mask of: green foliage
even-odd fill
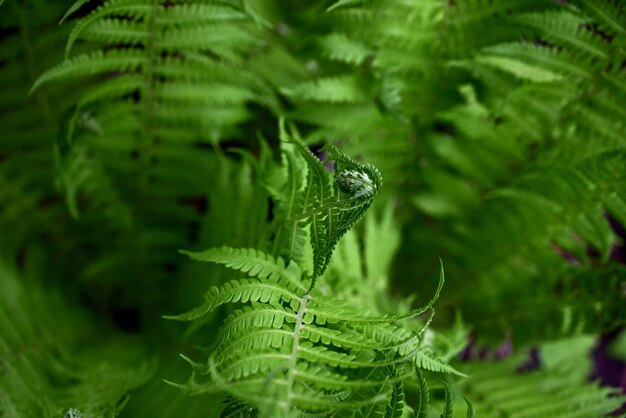
[[[305,140],[313,143],[321,138],[336,138],[348,152],[359,154],[376,164],[386,176],[386,193],[403,197],[406,233],[395,276],[400,277],[433,273],[426,260],[442,255],[452,278],[447,291],[471,318],[481,338],[494,341],[511,332],[516,342],[524,343],[585,330],[592,333],[622,324],[617,282],[592,279],[620,269],[609,260],[612,249],[621,244],[606,216],[624,224],[624,119],[623,24],[625,11],[618,1],[516,2],[503,0],[458,2],[339,2],[328,14],[336,32],[319,44],[328,65],[323,81],[357,73],[370,100],[353,99],[338,104],[333,95],[322,97],[307,92],[296,99],[295,119],[316,125]],[[592,281],[603,294],[593,319],[576,328],[551,313],[555,300],[562,310],[589,319],[590,310],[575,300]],[[564,282],[575,284],[563,299],[559,292]],[[354,83],[344,77],[344,89]],[[572,263],[562,254],[571,254],[576,260]],[[418,257],[413,249],[426,249]],[[407,290],[414,284],[398,283]]]
[[[154,364],[146,360],[146,353],[137,342],[116,333],[105,345],[94,343],[96,327],[102,326],[97,320],[68,308],[66,303],[55,289],[46,289],[40,277],[20,276],[3,260],[0,266],[3,289],[0,298],[0,344],[2,361],[0,387],[0,411],[7,416],[20,416],[56,417],[63,416],[108,417],[117,416],[128,399],[128,393],[143,384],[154,372]]]
[[[596,384],[585,382],[585,377],[589,368],[589,362],[585,358],[594,339],[584,336],[547,344],[541,348],[541,354],[544,365],[542,369],[523,372],[515,371],[524,357],[518,356],[496,364],[481,366],[464,385],[465,392],[474,399],[478,413],[482,416],[489,417],[507,416],[516,417],[539,417],[552,416],[575,417],[600,417],[620,406],[624,397],[619,396],[609,389],[600,387]]]
[[[343,274],[323,275],[339,239],[353,226],[369,207],[381,183],[378,171],[373,166],[363,165],[332,149],[329,156],[334,162],[334,180],[320,161],[297,140],[287,137],[283,128],[283,162],[307,169],[305,183],[294,186],[304,176],[283,179],[280,185],[270,185],[276,196],[285,196],[295,189],[295,210],[287,206],[288,213],[276,216],[308,232],[292,230],[291,237],[309,235],[313,262],[313,275],[309,279],[294,258],[287,261],[254,249],[216,248],[188,255],[195,260],[217,263],[247,274],[248,278],[230,281],[219,287],[212,287],[201,307],[172,319],[191,320],[199,318],[226,303],[244,304],[227,317],[217,336],[215,345],[207,362],[200,364],[187,359],[195,370],[192,380],[181,387],[193,393],[225,391],[268,416],[290,416],[296,413],[322,415],[347,413],[352,410],[385,411],[385,417],[402,416],[405,409],[403,381],[413,377],[413,368],[462,375],[436,356],[420,336],[431,319],[417,332],[396,322],[431,310],[443,283],[443,274],[436,294],[426,307],[396,314],[369,313],[365,297],[358,303],[347,303],[340,292],[348,292]],[[208,382],[198,382],[198,376],[207,376]],[[386,233],[385,224],[373,226]],[[292,248],[293,242],[287,242],[287,248]]]
[[[12,417],[51,416],[189,417],[292,416],[316,417],[603,416],[620,406],[624,398],[588,379],[593,338],[624,326],[624,246],[626,218],[626,72],[626,8],[621,0],[419,0],[290,0],[49,0],[0,1],[0,355],[0,415]],[[490,361],[490,345],[504,341],[514,348],[501,362]],[[536,370],[519,367],[530,346],[541,354]],[[623,361],[623,331],[608,351]],[[458,361],[462,349],[470,361]],[[187,362],[173,361],[180,352]]]

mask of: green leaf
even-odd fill
[[[442,360],[437,358],[427,349],[422,349],[416,352],[415,357],[416,365],[421,369],[436,372],[452,374],[463,377],[467,377],[467,375],[458,371],[452,367]]]
[[[453,418],[454,416],[453,406],[454,400],[453,394],[449,384],[444,381],[440,381],[444,386],[445,396],[445,400],[444,409],[441,415],[441,418]]]
[[[474,418],[475,416],[475,411],[472,402],[466,397],[464,397],[465,403],[466,401],[467,411],[467,418]]]
[[[200,252],[181,251],[181,253],[188,255],[192,260],[222,264],[229,268],[246,273],[251,277],[256,277],[262,279],[268,278],[277,281],[285,280],[292,286],[301,290],[307,290],[300,280],[300,272],[296,264],[292,264],[288,267],[285,267],[285,263],[281,257],[275,258],[256,249],[237,248],[227,247],[223,247],[210,249]]]
[[[512,74],[521,79],[538,82],[552,82],[560,80],[562,76],[556,73],[513,58],[494,56],[478,56],[475,60],[479,63],[486,64]]]
[[[419,390],[417,394],[417,402],[415,410],[415,418],[426,418],[428,414],[430,403],[430,396],[428,384],[422,372],[421,368],[416,366],[415,369],[417,375],[419,386]]]
[[[396,381],[392,386],[391,397],[386,409],[385,414],[385,418],[400,418],[403,416],[404,408],[404,391],[402,381]]]
[[[76,0],[73,4],[67,11],[63,17],[59,22],[59,24],[62,24],[70,15],[74,13],[84,5],[88,3],[91,0]]]
[[[66,80],[72,78],[93,76],[98,74],[115,71],[124,72],[130,72],[138,70],[144,65],[148,63],[148,59],[142,51],[137,49],[128,49],[126,50],[114,50],[105,52],[99,51],[81,55],[65,61],[60,65],[47,71],[39,77],[30,90],[30,95],[44,84]]]
[[[298,295],[284,288],[277,282],[270,280],[246,279],[230,281],[220,287],[212,287],[205,297],[206,301],[204,304],[185,314],[170,316],[164,316],[164,318],[182,321],[190,321],[199,318],[212,311],[216,308],[225,303],[234,302],[246,303],[247,302],[259,302],[277,304],[282,300],[296,303],[300,299]]]

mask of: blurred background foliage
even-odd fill
[[[234,277],[224,269],[192,263],[178,253],[179,249],[199,250],[218,245],[258,247],[273,216],[272,202],[264,186],[278,159],[278,118],[294,123],[314,152],[327,143],[380,168],[385,182],[371,216],[393,208],[393,229],[380,232],[380,248],[392,247],[391,271],[377,271],[390,295],[412,295],[420,305],[435,291],[439,256],[444,260],[448,281],[437,306],[435,329],[451,330],[460,315],[471,337],[459,359],[472,377],[454,389],[474,401],[479,416],[504,416],[523,407],[506,400],[521,398],[557,408],[524,406],[530,416],[557,416],[586,394],[602,407],[583,416],[606,413],[607,391],[585,382],[589,377],[626,388],[624,323],[626,316],[626,53],[626,6],[622,0],[377,0],[304,1],[252,0],[194,1],[130,0],[5,0],[0,7],[0,416],[61,416],[74,407],[87,416],[219,416],[219,397],[187,397],[161,380],[184,380],[189,373],[176,354],[202,352],[225,314],[216,314],[188,329],[160,317],[198,305],[208,287]],[[518,372],[529,348],[536,363],[527,374]],[[499,385],[520,389],[507,397],[493,389]],[[376,259],[376,249],[361,248],[367,257]],[[565,355],[571,347],[579,347],[576,356]]]

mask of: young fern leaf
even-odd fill
[[[58,66],[49,70],[40,76],[31,89],[31,94],[44,84],[82,77],[86,77],[99,74],[116,71],[123,73],[138,70],[144,66],[149,64],[149,60],[140,49],[129,48],[124,50],[97,51],[80,55],[64,62]]]
[[[395,323],[429,311],[431,316],[424,321],[428,327],[444,280],[443,271],[435,294],[425,307],[395,315],[366,314],[315,285],[326,270],[339,239],[367,212],[381,184],[380,173],[372,166],[359,163],[332,147],[327,148],[330,160],[334,161],[335,171],[333,177],[321,161],[294,135],[289,136],[281,123],[284,178],[269,177],[266,188],[277,201],[277,226],[272,255],[255,249],[221,247],[199,252],[183,252],[195,260],[220,264],[246,274],[246,278],[230,281],[209,291],[204,304],[188,313],[170,318],[181,320],[193,320],[227,303],[244,304],[227,316],[215,340],[215,345],[206,363],[191,363],[196,377],[204,376],[209,380],[206,384],[189,383],[195,392],[221,390],[256,408],[262,416],[276,417],[305,416],[328,416],[358,411],[365,416],[401,417],[405,412],[404,381],[411,378],[413,368],[464,376],[432,354],[432,350],[422,342],[421,332]],[[293,257],[307,229],[311,239],[313,276]]]
[[[209,291],[205,297],[206,301],[203,305],[185,314],[174,316],[164,316],[164,318],[185,321],[190,321],[201,317],[223,304],[230,302],[255,302],[270,303],[272,306],[278,304],[282,300],[291,304],[297,307],[299,296],[295,293],[285,288],[278,282],[269,279],[265,281],[254,279],[242,279],[228,282],[220,288],[214,287]]]
[[[275,258],[256,249],[240,249],[228,247],[220,247],[206,250],[202,252],[196,252],[180,251],[196,261],[211,262],[218,264],[222,264],[229,268],[246,273],[250,276],[265,279],[267,278],[278,281],[284,280],[296,288],[306,291],[308,289],[298,281],[299,273],[299,267],[293,262],[286,267],[282,257]]]
[[[382,178],[380,172],[370,164],[362,164],[350,158],[331,145],[326,148],[329,153],[328,160],[334,161],[334,177],[332,178],[325,166],[301,141],[294,130],[289,135],[282,120],[279,128],[281,141],[291,146],[283,145],[289,170],[287,209],[288,213],[279,216],[281,224],[291,224],[286,227],[280,226],[279,233],[284,234],[286,230],[292,232],[287,242],[292,253],[294,247],[299,247],[298,241],[302,233],[297,231],[298,225],[303,226],[310,225],[311,244],[313,251],[313,282],[325,272],[335,247],[341,237],[355,225],[368,209],[382,184]],[[307,175],[299,200],[295,193],[301,188],[293,169],[306,165]]]
[[[597,382],[588,381],[588,375],[592,367],[592,360],[586,356],[595,344],[595,339],[590,336],[579,336],[542,344],[538,349],[542,364],[541,368],[520,372],[520,365],[528,364],[528,352],[523,352],[502,361],[488,363],[484,362],[477,363],[471,366],[472,377],[463,383],[460,388],[467,397],[471,398],[480,412],[480,416],[494,417],[499,416],[523,416],[529,418],[602,417],[611,415],[623,405],[626,397],[614,388],[603,387]],[[468,417],[473,411],[474,407],[468,407]]]
[[[403,385],[401,380],[393,382],[391,396],[389,404],[387,406],[385,414],[385,418],[400,418],[403,416],[404,408],[404,390]],[[391,376],[395,375],[396,370],[391,370]]]
[[[443,263],[440,259],[440,274],[438,286],[435,293],[427,305],[414,309],[406,313],[400,314],[389,314],[377,316],[365,316],[360,313],[350,312],[348,307],[348,311],[337,310],[337,307],[341,308],[341,302],[337,300],[332,311],[327,311],[319,310],[315,308],[309,309],[309,312],[315,316],[318,323],[345,321],[352,326],[366,325],[397,322],[401,320],[413,318],[427,312],[431,312],[427,326],[434,315],[434,304],[437,300],[443,287],[445,281],[445,277],[443,267]]]
[[[440,381],[444,386],[445,396],[445,400],[444,409],[441,415],[441,418],[453,418],[454,416],[453,404],[454,400],[453,394],[449,384],[444,381]]]
[[[281,128],[281,142],[283,170],[274,177],[281,177],[269,179],[267,187],[276,202],[276,231],[273,248],[273,254],[282,256],[297,263],[302,263],[304,255],[307,237],[306,230],[302,224],[302,214],[306,212],[309,205],[310,193],[303,193],[307,176],[307,167],[305,162],[296,150],[293,144],[289,143],[285,131]]]
[[[626,10],[619,1],[603,0],[576,0],[573,3],[579,6],[584,10],[588,12],[593,16],[599,19],[603,27],[608,28],[611,32],[615,32],[622,36],[626,34]]]
[[[415,410],[415,418],[426,418],[427,416],[430,403],[430,396],[428,384],[424,376],[422,371],[419,367],[415,367],[419,385],[419,390],[417,394],[417,404]]]
[[[301,297],[297,289],[290,289],[291,282],[279,278],[283,263],[256,251],[221,248],[203,253],[191,253],[193,257],[227,265],[234,269],[254,273],[257,277],[231,281],[209,292],[205,305],[187,314],[174,318],[186,320],[193,319],[227,302],[251,304],[232,313],[224,323],[216,341],[216,346],[206,364],[191,362],[197,376],[208,376],[211,381],[204,384],[187,384],[198,394],[204,385],[206,391],[213,391],[219,388],[262,411],[265,416],[290,416],[295,412],[308,416],[315,413],[325,417],[338,410],[358,408],[368,414],[379,413],[392,417],[401,416],[403,407],[402,381],[410,377],[405,370],[415,368],[462,375],[443,362],[434,358],[415,332],[384,322],[363,323],[357,327],[351,326],[350,312],[340,310],[336,312],[333,299],[328,300],[316,287]],[[264,263],[275,262],[276,266],[254,267],[260,258]],[[327,312],[333,321],[317,317],[315,312]],[[302,280],[300,269],[294,269],[299,275],[297,279]]]
[[[419,368],[435,372],[446,373],[456,375],[462,377],[467,377],[467,375],[458,371],[440,359],[436,358],[432,353],[425,349],[416,352],[416,363]]]
[[[254,407],[240,401],[232,397],[228,397],[224,402],[225,406],[221,413],[220,418],[254,418],[258,417],[259,411]]]

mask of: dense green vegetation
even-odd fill
[[[9,417],[550,417],[622,416],[626,378],[626,244],[626,4],[621,0],[291,0],[0,0],[0,416]]]

